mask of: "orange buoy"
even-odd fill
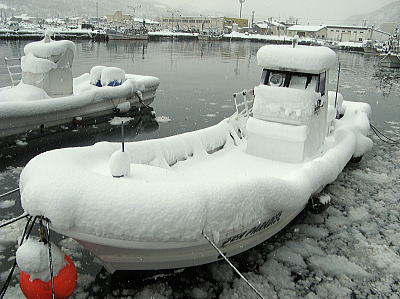
[[[76,286],[77,280],[77,272],[74,264],[72,260],[66,255],[64,255],[65,265],[58,273],[54,278],[54,286],[55,298],[61,299],[69,297],[72,293]],[[52,299],[52,291],[51,280],[45,282],[39,279],[36,279],[32,281],[30,279],[30,275],[20,270],[20,287],[22,291],[26,298],[31,299]]]

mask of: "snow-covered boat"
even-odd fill
[[[107,29],[106,32],[107,35],[109,40],[147,40],[148,38],[148,30],[144,27],[140,27],[142,28],[127,28],[111,29]]]
[[[389,38],[385,53],[381,53],[379,56],[380,58],[379,62],[380,66],[394,68],[400,68],[400,34],[397,28],[393,35]]]
[[[400,68],[400,53],[388,52],[390,53],[384,53],[380,54],[380,58],[379,62],[380,66],[394,68]]]
[[[76,78],[72,78],[72,64],[76,47],[72,41],[52,41],[47,34],[44,40],[27,44],[24,49],[25,55],[21,59],[22,79],[17,86],[0,88],[0,137],[5,137],[23,133],[32,130],[45,128],[73,122],[76,119],[83,120],[130,109],[134,107],[139,107],[144,104],[148,105],[154,100],[159,81],[157,77],[126,74],[123,70],[112,67],[95,66],[91,71]]]
[[[266,240],[283,228],[305,208],[310,198],[320,193],[326,185],[334,181],[351,158],[360,158],[373,144],[368,137],[370,106],[365,103],[343,101],[341,94],[327,92],[329,69],[336,64],[336,53],[325,47],[287,46],[265,45],[257,53],[258,62],[263,68],[261,83],[254,88],[254,104],[252,108],[247,98],[236,107],[246,107],[212,127],[165,138],[128,143],[120,150],[121,144],[104,142],[87,147],[60,149],[44,153],[31,160],[22,172],[20,182],[22,208],[31,215],[42,215],[50,220],[52,229],[75,239],[98,257],[109,271],[176,268],[198,265],[218,260],[222,257],[209,243],[205,235],[228,256],[240,253]]]

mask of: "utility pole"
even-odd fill
[[[245,1],[246,0],[239,0],[240,6],[240,13],[239,17],[241,20],[242,16],[242,6]]]
[[[254,24],[254,20],[255,12],[253,9],[252,14],[251,27],[253,30]]]
[[[171,19],[172,17],[171,22],[172,20],[171,24],[172,28],[171,28],[173,31],[174,27],[174,19],[175,15],[179,15],[179,11],[180,12],[177,8],[176,10],[167,10],[167,12],[171,13]],[[177,25],[178,27],[178,24]]]
[[[99,23],[99,13],[98,6],[98,2],[96,2],[96,22]]]

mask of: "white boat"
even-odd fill
[[[121,144],[104,142],[87,147],[59,149],[40,154],[29,162],[21,174],[20,183],[22,208],[31,215],[40,215],[49,219],[53,230],[75,239],[99,258],[108,271],[180,268],[214,262],[222,257],[206,240],[205,235],[229,257],[253,247],[269,238],[283,228],[305,208],[311,197],[317,196],[327,184],[333,182],[351,158],[360,158],[373,144],[368,137],[370,106],[365,103],[344,101],[340,94],[332,93],[328,96],[329,69],[336,64],[336,53],[325,47],[286,46],[266,45],[257,52],[258,63],[263,67],[261,82],[254,90],[254,104],[251,109],[250,99],[243,99],[243,103],[237,102],[238,111],[216,125],[196,131],[160,139],[128,143],[121,149]]]
[[[123,70],[115,68],[98,66],[91,69],[91,73],[84,74],[76,78],[72,78],[72,65],[75,49],[74,43],[70,41],[52,41],[47,34],[44,40],[26,45],[24,49],[25,55],[21,59],[22,78],[19,85],[0,88],[0,138],[25,133],[31,130],[43,129],[63,124],[71,123],[77,119],[83,121],[103,115],[126,111],[131,108],[149,104],[154,100],[159,81],[157,77],[126,74]]]

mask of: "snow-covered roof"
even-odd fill
[[[269,28],[269,24],[265,23],[256,23],[258,24],[254,24],[258,27],[264,29],[268,29]]]
[[[143,22],[143,20],[144,20],[146,24],[159,24],[159,22],[149,19],[145,18],[146,19],[142,18],[133,18],[133,21],[136,22]]]
[[[290,45],[265,45],[258,50],[257,57],[258,64],[264,68],[276,70],[286,70],[316,74],[319,74],[335,65],[337,61],[336,53],[332,50],[326,47],[302,46],[297,46],[294,48]]]
[[[355,29],[364,30],[368,30],[369,28],[365,26],[347,25],[324,25],[324,27],[331,28],[349,29]]]
[[[321,25],[317,26],[295,25],[290,27],[286,30],[291,31],[301,31],[312,32],[316,32],[321,30],[325,28],[326,26]]]
[[[281,27],[285,27],[284,25],[276,21],[266,20],[265,21],[256,23],[257,26],[261,28],[267,28],[272,25],[272,26]]]

